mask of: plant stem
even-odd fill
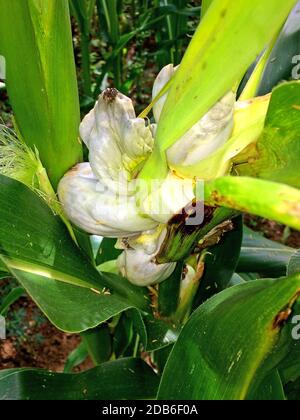
[[[102,324],[100,326],[81,333],[81,337],[95,366],[97,366],[104,362],[109,360],[112,352],[111,343],[111,338],[109,328],[107,324]]]
[[[82,64],[83,84],[84,94],[87,96],[92,96],[91,85],[90,63],[90,39],[89,34],[83,33],[81,35],[81,46]]]
[[[135,344],[133,353],[133,357],[137,357],[138,355],[139,346],[140,342],[140,337],[137,333]]]
[[[195,275],[191,279],[187,279],[188,283],[181,291],[180,295],[180,299],[178,307],[172,319],[176,325],[182,325],[186,320],[189,316],[192,308],[193,301],[204,273],[204,261],[207,254],[207,250],[204,250],[197,265]]]

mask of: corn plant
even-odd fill
[[[0,219],[0,273],[15,278],[53,324],[62,331],[81,334],[82,342],[69,356],[63,374],[31,369],[0,371],[0,394],[2,399],[54,399],[273,400],[299,399],[300,364],[299,317],[300,271],[298,251],[265,239],[243,226],[243,212],[277,221],[300,231],[299,125],[300,83],[293,79],[295,60],[284,61],[284,55],[297,53],[297,38],[299,34],[299,5],[295,0],[203,1],[199,25],[180,62],[183,15],[162,16],[173,44],[169,57],[175,61],[163,67],[153,82],[153,100],[138,117],[131,99],[113,87],[97,92],[98,98],[93,109],[80,122],[68,0],[0,0],[0,54],[5,57],[7,72],[5,82],[14,113],[14,128],[0,126]],[[118,2],[96,1],[97,10],[104,10],[107,29],[112,47],[112,68],[119,80],[122,69],[119,53],[122,45],[118,24]],[[95,2],[72,0],[71,5],[83,35],[82,55],[86,93],[90,94],[91,86],[87,40]],[[83,373],[69,373],[88,356],[96,367]],[[286,70],[278,73],[274,61],[276,55]],[[166,2],[166,6],[183,7],[185,2]],[[83,163],[83,144],[88,150],[88,158]]]
[[[189,25],[188,17],[198,18],[200,11],[200,7],[194,7],[186,0],[178,2],[174,2],[151,0],[143,2],[136,0],[117,1],[113,0],[85,0],[83,1],[70,1],[71,11],[77,23],[80,34],[82,86],[83,97],[81,103],[83,110],[93,106],[99,93],[100,86],[106,83],[107,76],[113,78],[114,87],[128,93],[132,87],[131,73],[136,73],[136,84],[144,84],[139,79],[139,71],[134,69],[134,64],[126,65],[126,56],[132,44],[137,50],[137,56],[141,53],[143,41],[147,38],[147,33],[155,34],[157,45],[157,51],[155,55],[158,66],[162,67],[171,62],[178,64],[187,44],[187,35],[192,35],[196,25]],[[107,43],[109,47],[95,55],[101,60],[95,63],[91,69],[91,37],[96,38],[99,44]]]

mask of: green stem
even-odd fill
[[[111,343],[111,338],[109,328],[107,324],[102,324],[100,326],[81,333],[81,337],[95,366],[97,366],[104,362],[109,360],[112,352]]]
[[[203,276],[204,270],[204,261],[207,254],[207,250],[204,250],[201,255],[200,259],[196,267],[195,274],[191,279],[185,281],[189,281],[189,284],[181,291],[179,303],[176,311],[172,319],[176,325],[181,325],[185,323],[189,316],[191,312],[194,299],[196,295],[201,280]]]
[[[89,34],[83,33],[81,35],[81,44],[82,66],[83,84],[84,94],[87,96],[92,96],[91,83],[90,62],[90,39]]]
[[[146,162],[144,166],[139,175],[139,178],[146,181],[157,180],[164,180],[168,173],[168,169],[166,157],[165,153],[160,150],[160,149],[156,147]]]
[[[122,55],[121,57],[122,52],[122,50],[114,60],[114,82],[116,89],[120,90],[122,83],[122,76],[121,67]]]
[[[239,100],[244,101],[255,97],[259,88],[262,79],[264,74],[265,69],[272,52],[282,28],[278,31],[266,50],[261,57],[256,66],[243,91],[239,99]]]
[[[133,353],[133,357],[138,357],[139,346],[140,342],[140,337],[137,333],[135,344]]]

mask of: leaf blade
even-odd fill
[[[162,378],[158,395],[158,399],[242,400],[246,398],[255,382],[255,376],[278,341],[282,325],[276,325],[277,314],[291,303],[300,289],[300,275],[289,278],[276,280],[260,280],[235,286],[217,295],[196,310],[184,328],[170,356]],[[268,300],[268,307],[264,304]]]
[[[126,399],[140,399],[153,398],[157,389],[158,379],[152,370],[143,362],[139,359],[132,359],[128,358],[106,363],[89,371],[78,374],[56,374],[40,370],[26,369],[3,371],[0,380],[0,399],[5,400],[103,400]]]

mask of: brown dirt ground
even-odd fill
[[[5,340],[0,342],[0,370],[5,369],[25,367],[41,368],[57,372],[62,372],[67,358],[70,352],[76,348],[80,342],[80,336],[73,334],[66,334],[58,330],[45,318],[32,300],[28,297],[24,297],[11,307],[10,313],[18,312],[21,309],[24,314],[21,319],[15,320],[18,324],[18,330],[16,336],[10,336]],[[91,360],[87,359],[83,364],[73,370],[78,371],[85,370],[93,366]],[[0,289],[7,281],[0,281]]]

